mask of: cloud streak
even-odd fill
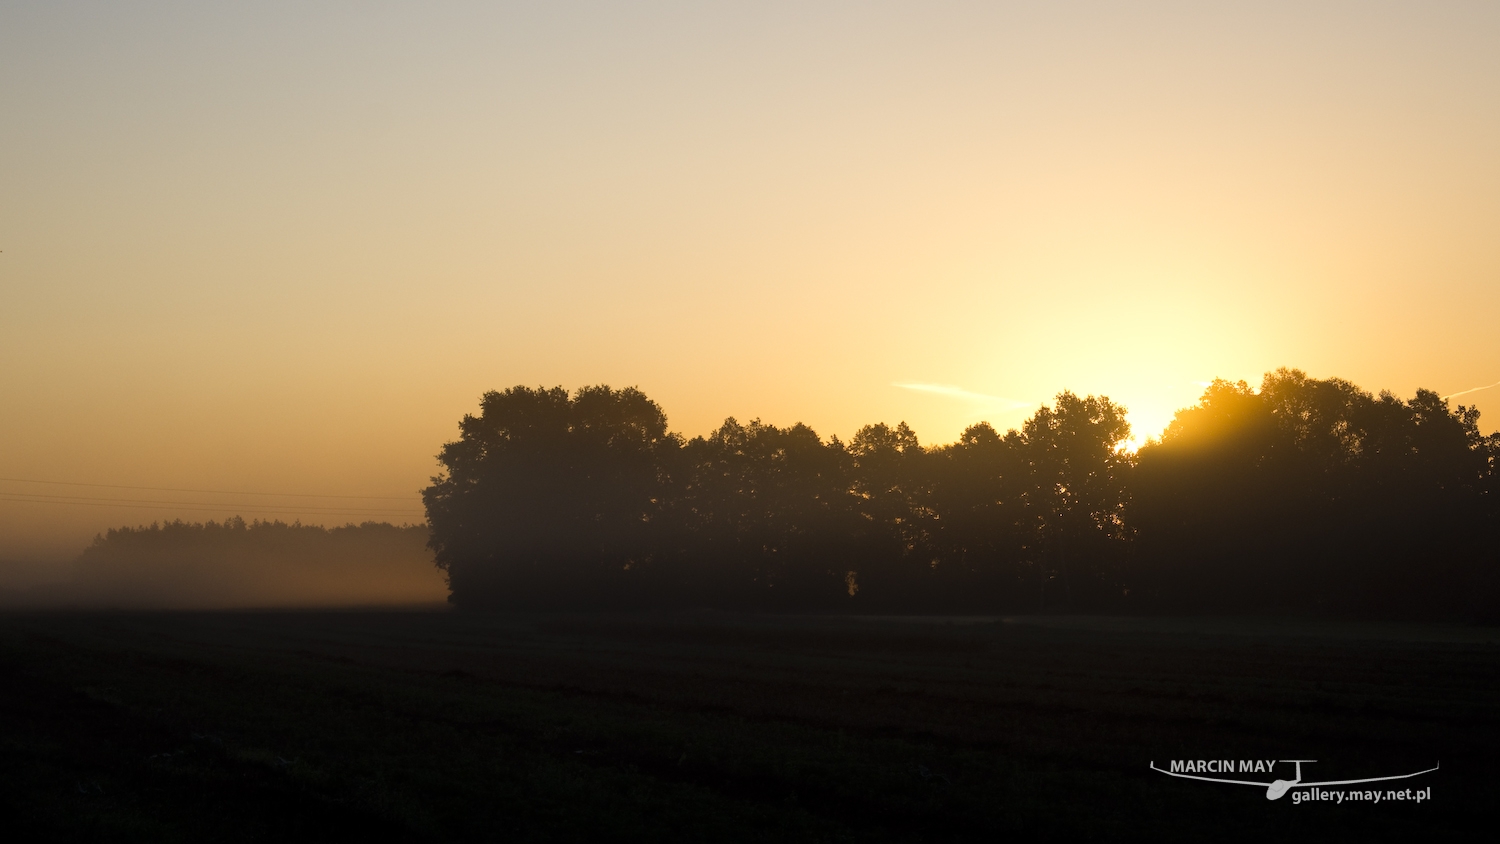
[[[909,383],[893,382],[892,386],[904,389],[938,395],[988,407],[1006,410],[1014,410],[1028,407],[1033,403],[971,391],[952,385],[928,383]]]
[[[1487,385],[1460,391],[1442,397],[1445,399],[1445,400],[1475,392],[1491,389],[1500,386],[1500,381]]]

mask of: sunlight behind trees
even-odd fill
[[[1241,382],[1214,381],[1194,407],[1180,411],[1161,439],[1132,454],[1124,409],[1105,398],[1065,392],[1002,437],[987,422],[971,426],[956,444],[925,449],[906,423],[866,425],[846,443],[800,424],[785,428],[730,418],[710,436],[688,440],[669,432],[662,409],[635,388],[533,389],[521,386],[485,395],[479,416],[467,416],[441,456],[447,471],[425,493],[437,563],[448,573],[454,603],[463,608],[598,609],[699,606],[810,611],[915,612],[1087,611],[1280,612],[1378,616],[1489,618],[1500,612],[1500,434],[1480,435],[1477,411],[1420,389],[1410,401],[1283,368],[1266,375],[1258,391]]]
[[[954,442],[977,421],[1017,428],[1062,387],[1127,406],[1137,441],[1156,436],[1213,376],[1252,380],[1285,361],[1411,395],[1420,384],[1447,396],[1499,380],[1500,251],[1500,6],[1456,0],[1414,4],[983,2],[552,3],[121,5],[61,1],[0,4],[0,479],[392,497],[418,512],[436,448],[478,395],[497,384],[634,384],[672,409],[674,426],[691,438],[731,417],[849,437],[871,419],[904,420],[930,445]],[[106,527],[155,519],[314,518],[315,513],[64,504],[0,497],[0,558],[64,559]],[[1463,397],[1493,414],[1500,387]]]

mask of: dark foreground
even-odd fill
[[[1148,839],[1157,841],[1424,840],[1483,831],[1500,788],[1500,635],[1494,628],[1385,627],[1241,622],[1072,619],[958,620],[750,617],[709,614],[650,617],[467,617],[447,613],[0,615],[0,810],[20,840],[258,840],[1023,841]],[[1335,804],[1267,800],[1263,789],[1170,779],[1146,768],[1173,759],[1292,759],[1316,759],[1305,779],[1344,779],[1443,768],[1413,780],[1369,787],[1432,788],[1430,803]]]

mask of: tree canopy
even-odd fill
[[[484,395],[480,415],[463,418],[460,439],[445,445],[439,457],[447,474],[423,492],[437,564],[447,571],[454,594],[475,604],[589,605],[613,600],[630,570],[644,565],[658,549],[657,529],[680,439],[668,433],[663,411],[637,389],[583,388],[570,397],[565,390],[518,387]]]
[[[1161,437],[1131,454],[1126,410],[1107,398],[1064,393],[1003,436],[986,422],[972,426],[953,444],[925,448],[905,423],[866,425],[846,443],[800,424],[785,427],[729,419],[713,433],[688,440],[669,431],[661,408],[635,388],[516,388],[487,394],[438,457],[445,470],[424,493],[437,563],[448,574],[452,600],[461,607],[574,608],[681,606],[897,612],[983,612],[1021,610],[1305,611],[1397,615],[1493,615],[1497,604],[1498,435],[1481,436],[1476,412],[1422,389],[1410,400],[1284,369],[1267,375],[1259,388],[1216,380],[1193,407],[1181,410]]]

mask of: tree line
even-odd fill
[[[1011,611],[1312,612],[1393,616],[1493,617],[1500,592],[1499,434],[1480,435],[1477,412],[1420,389],[1410,401],[1284,368],[1266,375],[1259,388],[1217,380],[1156,439],[1131,454],[1125,409],[1105,398],[1064,393],[1004,435],[985,422],[969,427],[955,444],[924,448],[907,425],[866,425],[846,443],[800,424],[784,427],[729,419],[710,435],[688,439],[669,431],[663,410],[636,388],[516,388],[488,393],[438,456],[444,470],[424,492],[432,549],[449,582],[451,601],[463,608],[582,609],[702,606],[758,610],[969,613]]]
[[[395,525],[374,522],[330,528],[278,521],[248,521],[235,516],[220,522],[191,523],[178,521],[112,529],[96,538],[74,561],[70,580],[25,596],[34,604],[53,605],[171,608],[205,608],[409,604],[442,600],[444,590],[425,545],[429,535],[425,525]]]

